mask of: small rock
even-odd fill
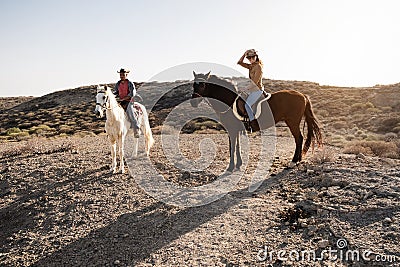
[[[184,179],[185,180],[190,178],[191,174],[190,172],[186,171],[181,175],[181,179]]]
[[[315,234],[316,230],[317,232],[317,227],[313,225],[312,225],[308,227],[308,235],[312,235]]]
[[[119,260],[115,260],[114,263],[114,265],[120,265],[121,262]]]
[[[318,192],[314,191],[308,191],[310,192],[306,192],[306,199],[311,200],[315,200],[318,196]]]
[[[363,200],[367,200],[369,198],[374,194],[372,193],[374,192],[370,191],[368,192],[364,195]]]
[[[308,169],[307,168],[306,174],[308,175],[312,175],[316,172],[314,170]]]
[[[367,157],[362,153],[358,153],[360,154],[357,154],[355,158],[358,159],[364,159]]]
[[[388,225],[392,223],[393,221],[391,218],[387,217],[383,220],[383,223]]]
[[[330,243],[329,244],[329,240],[320,240],[318,243],[318,247],[320,248],[324,248],[328,247]]]

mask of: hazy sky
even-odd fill
[[[247,75],[246,70],[235,64],[246,49],[256,48],[264,62],[264,78],[313,81],[321,84],[355,86],[372,86],[376,84],[387,84],[400,82],[400,0],[284,0],[234,1],[202,0],[198,1],[182,0],[105,1],[99,0],[0,0],[0,96],[25,95],[40,96],[57,90],[95,84],[116,82],[119,77],[116,71],[122,67],[131,69],[130,78],[136,81],[145,81],[168,68],[181,64],[193,62],[210,62],[225,65]]]

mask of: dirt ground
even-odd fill
[[[306,161],[291,169],[285,167],[290,160],[294,149],[293,139],[279,135],[270,173],[263,178],[265,182],[254,192],[248,192],[248,182],[257,162],[257,153],[250,154],[245,176],[233,190],[218,200],[204,206],[184,208],[168,205],[150,196],[136,182],[135,173],[146,173],[143,154],[135,162],[135,168],[130,168],[131,174],[111,174],[109,145],[105,135],[56,138],[40,138],[17,142],[0,143],[1,162],[0,177],[0,266],[400,266],[400,167],[400,160],[342,153],[341,149],[327,145],[324,149],[308,154]],[[149,158],[160,173],[169,174],[166,179],[179,185],[189,187],[213,182],[226,168],[229,160],[226,134],[181,134],[180,139],[181,153],[193,159],[200,155],[197,149],[200,139],[209,138],[215,142],[215,159],[204,172],[183,172],[173,167],[163,154],[159,135],[155,135],[156,143]],[[257,147],[257,135],[249,138]],[[153,179],[149,176],[141,179]]]

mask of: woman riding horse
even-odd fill
[[[285,122],[289,128],[295,140],[296,146],[294,156],[290,165],[294,165],[302,160],[302,156],[306,154],[311,145],[315,143],[322,146],[322,136],[321,129],[314,113],[309,96],[293,90],[282,90],[277,92],[272,93],[270,98],[262,103],[261,112],[259,116],[256,114],[259,125],[261,129],[266,129],[281,121]],[[228,168],[230,171],[234,169],[234,161],[235,149],[238,161],[236,167],[239,168],[242,162],[240,154],[240,146],[236,146],[241,127],[239,127],[245,113],[244,100],[239,97],[236,86],[232,83],[226,87],[226,81],[219,77],[209,74],[197,74],[193,72],[194,76],[193,91],[191,102],[192,106],[196,107],[203,98],[208,98],[218,100],[216,103],[224,103],[225,107],[209,101],[213,109],[220,115],[222,124],[227,126],[229,135],[230,145],[230,164]],[[307,136],[303,146],[303,136],[300,127],[303,116],[304,122],[307,126]],[[272,112],[272,119],[270,116]]]
[[[243,67],[249,69],[249,77],[252,82],[249,86],[246,87],[243,91],[249,94],[246,100],[245,108],[247,112],[250,123],[251,130],[254,132],[260,130],[257,120],[254,118],[254,114],[252,109],[252,105],[255,104],[258,99],[263,95],[264,91],[264,87],[262,82],[263,70],[263,65],[260,60],[256,50],[250,49],[245,52],[242,56],[237,63]],[[251,63],[249,64],[243,61],[245,57]]]

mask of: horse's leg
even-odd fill
[[[302,151],[303,137],[300,130],[300,123],[299,121],[293,122],[295,121],[286,121],[287,124],[292,134],[295,139],[296,147],[294,156],[292,160],[291,166],[295,165],[296,163],[301,161],[302,159]]]
[[[142,120],[142,124],[144,129],[143,133],[144,133],[145,140],[146,146],[146,155],[149,156],[150,150],[154,143],[154,140],[152,135],[151,128],[149,122],[148,116],[146,112],[143,112]]]
[[[236,137],[231,137],[229,134],[229,140],[230,156],[230,163],[228,168],[227,171],[232,172],[234,169],[234,161],[235,149],[236,141]]]
[[[125,173],[124,166],[124,143],[125,135],[123,134],[119,136],[119,143],[118,141],[119,146],[119,150],[120,166],[120,171],[121,173]]]
[[[240,168],[242,165],[242,161],[240,147],[240,135],[238,131],[236,138],[236,156],[237,160],[236,165],[236,169],[240,170]]]
[[[111,148],[112,164],[111,171],[114,173],[116,173],[116,167],[117,163],[116,156],[116,146],[117,148],[116,140],[112,139],[110,139],[111,144]]]
[[[134,146],[133,153],[133,157],[136,158],[138,154],[139,138],[135,138],[134,136],[133,145]]]

